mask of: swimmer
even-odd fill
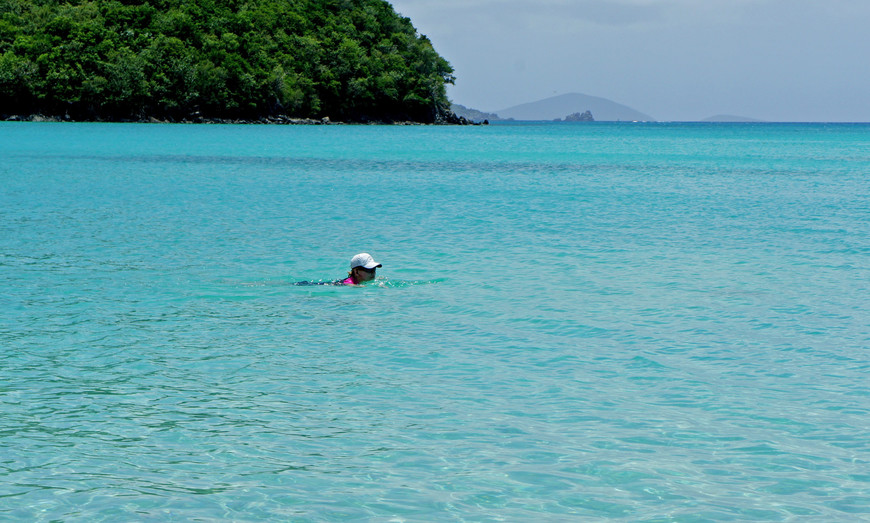
[[[375,279],[377,268],[383,267],[380,263],[376,262],[370,254],[366,253],[361,253],[354,256],[351,260],[350,267],[351,269],[347,278],[340,282],[341,285],[358,285]]]

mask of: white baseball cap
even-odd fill
[[[350,268],[362,267],[368,269],[372,269],[382,267],[380,263],[376,262],[370,254],[366,253],[361,253],[356,255],[351,259]]]

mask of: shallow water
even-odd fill
[[[867,298],[870,287],[870,126],[802,124],[519,124],[469,128],[346,126],[308,127],[0,123],[0,492],[0,520],[232,520],[561,521],[579,518],[636,521],[855,519],[870,517],[870,313]],[[293,284],[343,278],[349,257],[365,250],[383,264],[377,283],[357,288]]]

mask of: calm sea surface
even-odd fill
[[[0,521],[163,521],[551,521],[611,519],[627,521],[852,521],[870,518],[870,125],[732,124],[506,124],[481,127],[276,126],[0,123]],[[294,282],[343,279],[351,256],[365,250],[383,264],[377,282],[363,287],[297,286]]]

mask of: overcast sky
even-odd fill
[[[390,0],[397,12],[410,18],[419,32],[431,38],[436,50],[454,66],[457,82],[448,92],[454,102],[484,111],[494,111],[560,94],[575,92],[611,99],[662,120],[696,120],[723,113],[773,121],[870,121],[870,0]]]

